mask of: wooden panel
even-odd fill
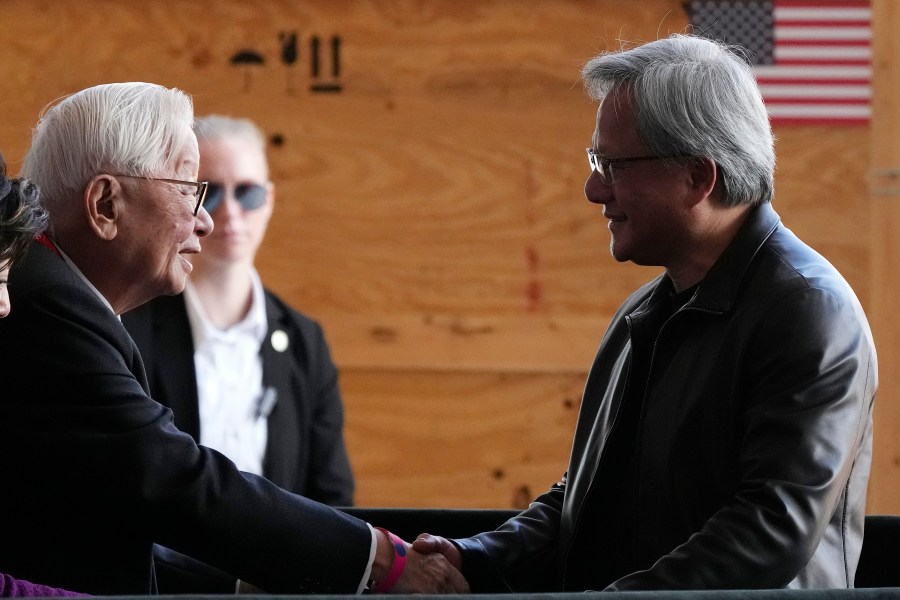
[[[452,507],[465,508],[522,508],[537,495],[545,491],[565,473],[585,374],[560,375],[454,374],[421,371],[409,372],[342,371],[341,382],[346,404],[347,442],[354,472],[358,474],[357,503],[363,506]]]
[[[540,316],[483,317],[458,315],[330,314],[321,319],[328,333],[336,362],[346,368],[419,369],[428,371],[477,372],[492,370],[505,372],[544,373],[583,373],[589,367],[609,319],[607,315],[546,317]]]
[[[869,237],[865,235],[870,223],[870,202],[865,191],[868,179],[869,143],[869,127],[808,127],[782,127],[775,130],[777,155],[776,198],[773,204],[787,227],[832,262],[853,287],[864,306],[870,303]]]
[[[895,34],[896,24],[900,22],[900,6],[892,0],[874,0],[873,5],[874,53],[873,68],[874,76],[873,121],[871,144],[871,194],[872,218],[869,233],[871,256],[872,323],[879,356],[880,383],[875,412],[876,420],[873,471],[869,488],[869,508],[874,513],[900,513],[900,497],[896,493],[900,486],[900,388],[900,374],[897,364],[900,359],[900,314],[897,309],[897,299],[900,294],[900,241],[897,234],[900,229],[900,124],[897,117],[900,112],[900,68],[897,61],[900,57],[900,42]]]

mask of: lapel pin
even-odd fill
[[[287,333],[279,329],[274,331],[273,331],[270,337],[270,342],[274,350],[278,352],[284,352],[289,347],[289,339]]]

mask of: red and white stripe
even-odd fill
[[[774,8],[774,65],[755,66],[754,70],[773,123],[796,123],[859,124],[868,122],[871,115],[871,10],[869,0],[776,0]]]

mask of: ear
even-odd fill
[[[690,189],[694,192],[691,196],[693,201],[697,204],[704,199],[714,195],[721,186],[717,186],[719,178],[719,172],[717,164],[711,159],[707,157],[695,157],[690,159],[688,166],[688,184]]]
[[[109,241],[116,237],[123,197],[121,185],[115,177],[105,174],[100,174],[91,179],[86,186],[83,195],[83,200],[85,213],[88,218],[92,231],[100,238]]]

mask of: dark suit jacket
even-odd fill
[[[338,384],[338,372],[333,362],[321,327],[313,320],[291,308],[266,289],[267,334],[260,351],[263,359],[263,385],[275,387],[278,400],[268,419],[268,439],[264,459],[264,476],[285,489],[323,503],[338,506],[353,505],[353,478],[343,438],[343,409]],[[183,295],[159,297],[122,316],[122,320],[140,350],[154,399],[173,410],[176,427],[200,440],[200,426],[193,340]],[[271,342],[271,336],[276,330],[287,334],[288,344],[284,351],[277,351]]]
[[[125,327],[56,253],[37,243],[13,269],[10,293],[14,311],[0,322],[0,471],[4,480],[0,501],[4,535],[0,536],[0,569],[31,581],[96,594],[147,594],[154,589],[152,546],[155,542],[206,562],[270,592],[355,593],[368,562],[372,534],[365,522],[280,488],[264,478],[239,472],[223,455],[201,446],[174,426],[171,410],[151,399],[140,355]]]

